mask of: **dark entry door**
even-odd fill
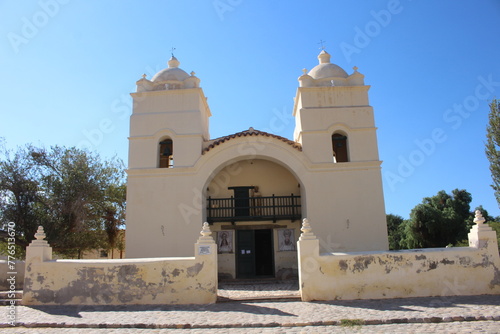
[[[227,188],[234,191],[234,195],[235,217],[246,217],[250,216],[250,197],[249,190],[255,188],[252,186],[244,186],[240,187],[231,187]]]
[[[258,230],[237,230],[237,256],[236,258],[237,278],[249,278],[270,277],[274,277],[273,244],[273,235],[271,229],[262,229]]]
[[[255,249],[254,230],[238,230],[237,233],[237,265],[237,278],[250,278],[255,276]]]

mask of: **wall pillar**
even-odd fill
[[[33,261],[42,262],[52,260],[52,249],[48,243],[45,239],[46,235],[42,226],[39,226],[36,235],[35,233],[35,238],[26,249],[26,265]]]
[[[476,209],[475,214],[474,222],[477,224],[472,227],[470,232],[468,235],[469,243],[469,247],[476,248],[487,248],[490,253],[494,253],[498,256],[498,245],[496,232],[487,224],[485,223],[485,219],[480,211]]]
[[[210,229],[209,224],[205,222],[202,229],[200,233],[201,235],[198,240],[195,244],[195,256],[197,260],[199,259],[203,261],[206,265],[210,266],[212,271],[211,278],[214,283],[215,288],[215,292],[214,297],[216,298],[211,302],[216,303],[218,284],[218,265],[217,261],[218,257],[217,252],[217,245],[211,235],[212,233]]]
[[[301,229],[302,233],[297,243],[299,274],[299,287],[302,301],[308,301],[313,300],[308,292],[309,292],[314,284],[311,279],[319,269],[319,263],[318,259],[319,255],[319,241],[313,233],[307,218],[304,218]]]

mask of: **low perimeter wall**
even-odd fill
[[[303,301],[324,300],[376,299],[433,296],[500,294],[500,261],[495,232],[486,224],[476,225],[469,234],[470,247],[355,253],[332,253],[323,255],[319,255],[319,242],[312,232],[310,225],[305,221],[302,228],[303,232],[298,243],[301,297]]]
[[[162,258],[115,260],[51,260],[51,249],[44,239],[43,229],[39,230],[37,238],[27,249],[26,267],[23,298],[23,305],[56,304],[77,305],[171,304],[207,304],[216,302],[217,294],[217,251],[208,226],[204,226],[201,237],[195,245],[195,257],[183,258]]]
[[[0,291],[22,290],[24,280],[25,262],[16,260],[17,261],[0,260]]]

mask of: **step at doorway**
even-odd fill
[[[263,278],[274,277],[274,262],[273,239],[272,229],[256,229],[254,230],[238,230],[237,235],[236,276],[238,279],[259,278]]]

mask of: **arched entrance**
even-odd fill
[[[207,183],[205,196],[206,206],[206,219],[211,225],[218,247],[219,279],[269,278],[274,277],[282,279],[297,277],[297,264],[296,241],[300,232],[300,221],[302,217],[301,183],[288,168],[276,162],[261,157],[252,159],[244,159],[221,166]]]

